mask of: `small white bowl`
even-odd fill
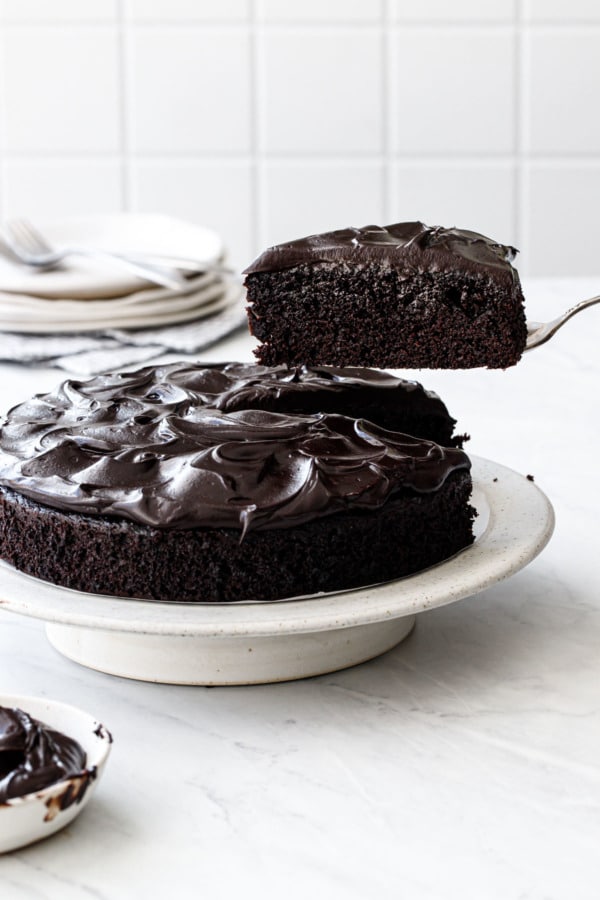
[[[37,720],[79,742],[87,756],[86,768],[90,774],[70,778],[30,794],[11,799],[0,805],[0,853],[10,851],[50,836],[70,823],[91,799],[105,766],[112,745],[112,737],[105,727],[87,713],[72,706],[42,698],[0,695],[0,706],[11,708],[20,708]]]

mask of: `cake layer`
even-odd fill
[[[185,405],[176,412],[167,407],[124,419],[110,408],[108,420],[98,420],[96,407],[88,418],[68,427],[36,423],[35,442],[18,440],[19,456],[0,455],[0,483],[37,501],[59,509],[91,515],[115,516],[159,528],[221,527],[242,529],[285,528],[351,508],[376,509],[401,488],[421,493],[436,491],[453,471],[471,466],[464,451],[383,429],[368,422],[330,414],[289,415],[253,410],[228,413]]]
[[[473,542],[470,472],[458,469],[434,493],[401,492],[376,511],[351,511],[313,520],[293,528],[249,532],[240,543],[240,530],[215,528],[157,529],[128,521],[85,516],[48,508],[5,488],[0,488],[0,557],[25,573],[66,587],[94,593],[167,602],[205,602],[264,601],[364,586],[408,575],[446,559]]]
[[[416,382],[397,378],[388,373],[369,369],[295,366],[291,369],[284,365],[273,367],[235,362],[215,364],[179,363],[156,367],[149,366],[130,373],[100,375],[87,381],[66,381],[50,393],[38,396],[12,409],[1,432],[0,449],[22,455],[22,446],[37,434],[40,423],[60,423],[61,427],[79,429],[93,422],[114,425],[119,422],[137,430],[145,417],[155,418],[157,412],[180,415],[193,408],[213,408],[226,413],[249,409],[262,409],[273,412],[310,414],[328,412],[366,419],[385,428],[429,439],[447,446],[460,445],[463,437],[453,437],[454,420],[439,397]]]
[[[328,406],[356,411],[368,408],[393,421],[412,420],[451,432],[453,422],[438,397],[383,373],[271,369],[235,364],[207,367],[177,364],[78,382],[66,381],[53,393],[40,395],[10,410],[0,433],[0,557],[27,573],[64,586],[92,592],[169,601],[269,600],[378,582],[411,573],[451,555],[471,543],[470,462],[463,450],[385,428],[368,420],[329,412],[290,412]]]
[[[344,408],[356,415],[363,409],[396,424],[435,425],[438,432],[449,437],[453,422],[439,399],[415,384],[380,373],[275,369],[235,364],[208,367],[178,364],[123,374],[100,376],[87,382],[66,381],[53,392],[37,396],[11,410],[0,432],[0,483],[49,506],[96,515],[115,515],[158,527],[283,527],[314,515],[330,514],[347,502],[365,505],[375,502],[371,482],[378,481],[379,503],[400,486],[434,490],[454,467],[467,467],[467,458],[462,452],[439,448],[422,439],[392,433],[372,423],[321,412],[309,416],[285,411],[301,409]]]
[[[518,274],[510,263],[517,251],[472,231],[431,227],[416,222],[380,227],[351,228],[308,237],[268,249],[246,271],[250,330],[262,343],[255,353],[264,365],[305,363],[309,365],[370,366],[381,368],[468,368],[478,366],[501,369],[516,363],[524,350],[527,334],[522,294]]]

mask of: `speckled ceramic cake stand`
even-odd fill
[[[418,613],[468,597],[519,571],[541,552],[553,532],[554,516],[550,501],[536,485],[508,468],[473,456],[474,503],[477,509],[476,540],[472,546],[446,562],[408,578],[348,592],[267,603],[205,604],[166,604],[98,596],[64,589],[27,577],[3,564],[0,573],[0,606],[8,610],[46,620],[48,639],[59,652],[82,665],[124,677],[166,683],[217,685],[262,683],[301,678],[333,671],[366,661],[392,648],[410,634]]]

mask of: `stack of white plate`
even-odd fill
[[[123,214],[115,216],[97,216],[41,224],[40,229],[49,242],[56,247],[79,246],[152,259],[159,257],[185,260],[185,284],[179,291],[154,285],[130,272],[119,263],[104,259],[100,261],[74,255],[68,257],[60,268],[49,271],[37,271],[0,256],[0,331],[27,334],[56,334],[94,332],[110,329],[138,329],[199,320],[239,303],[242,293],[240,280],[221,274],[225,251],[221,237],[211,230],[164,216]]]

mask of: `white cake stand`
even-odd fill
[[[207,604],[170,604],[113,598],[71,591],[28,577],[3,564],[0,571],[0,608],[45,620],[49,640],[59,652],[83,665],[116,675],[153,682],[206,685],[252,684],[289,680],[330,672],[366,661],[392,648],[411,632],[417,613],[468,597],[519,571],[541,552],[554,530],[554,513],[548,498],[529,480],[509,469],[487,460],[473,457],[474,503],[478,511],[475,544],[450,560],[411,577],[358,590],[301,599],[264,603]]]

